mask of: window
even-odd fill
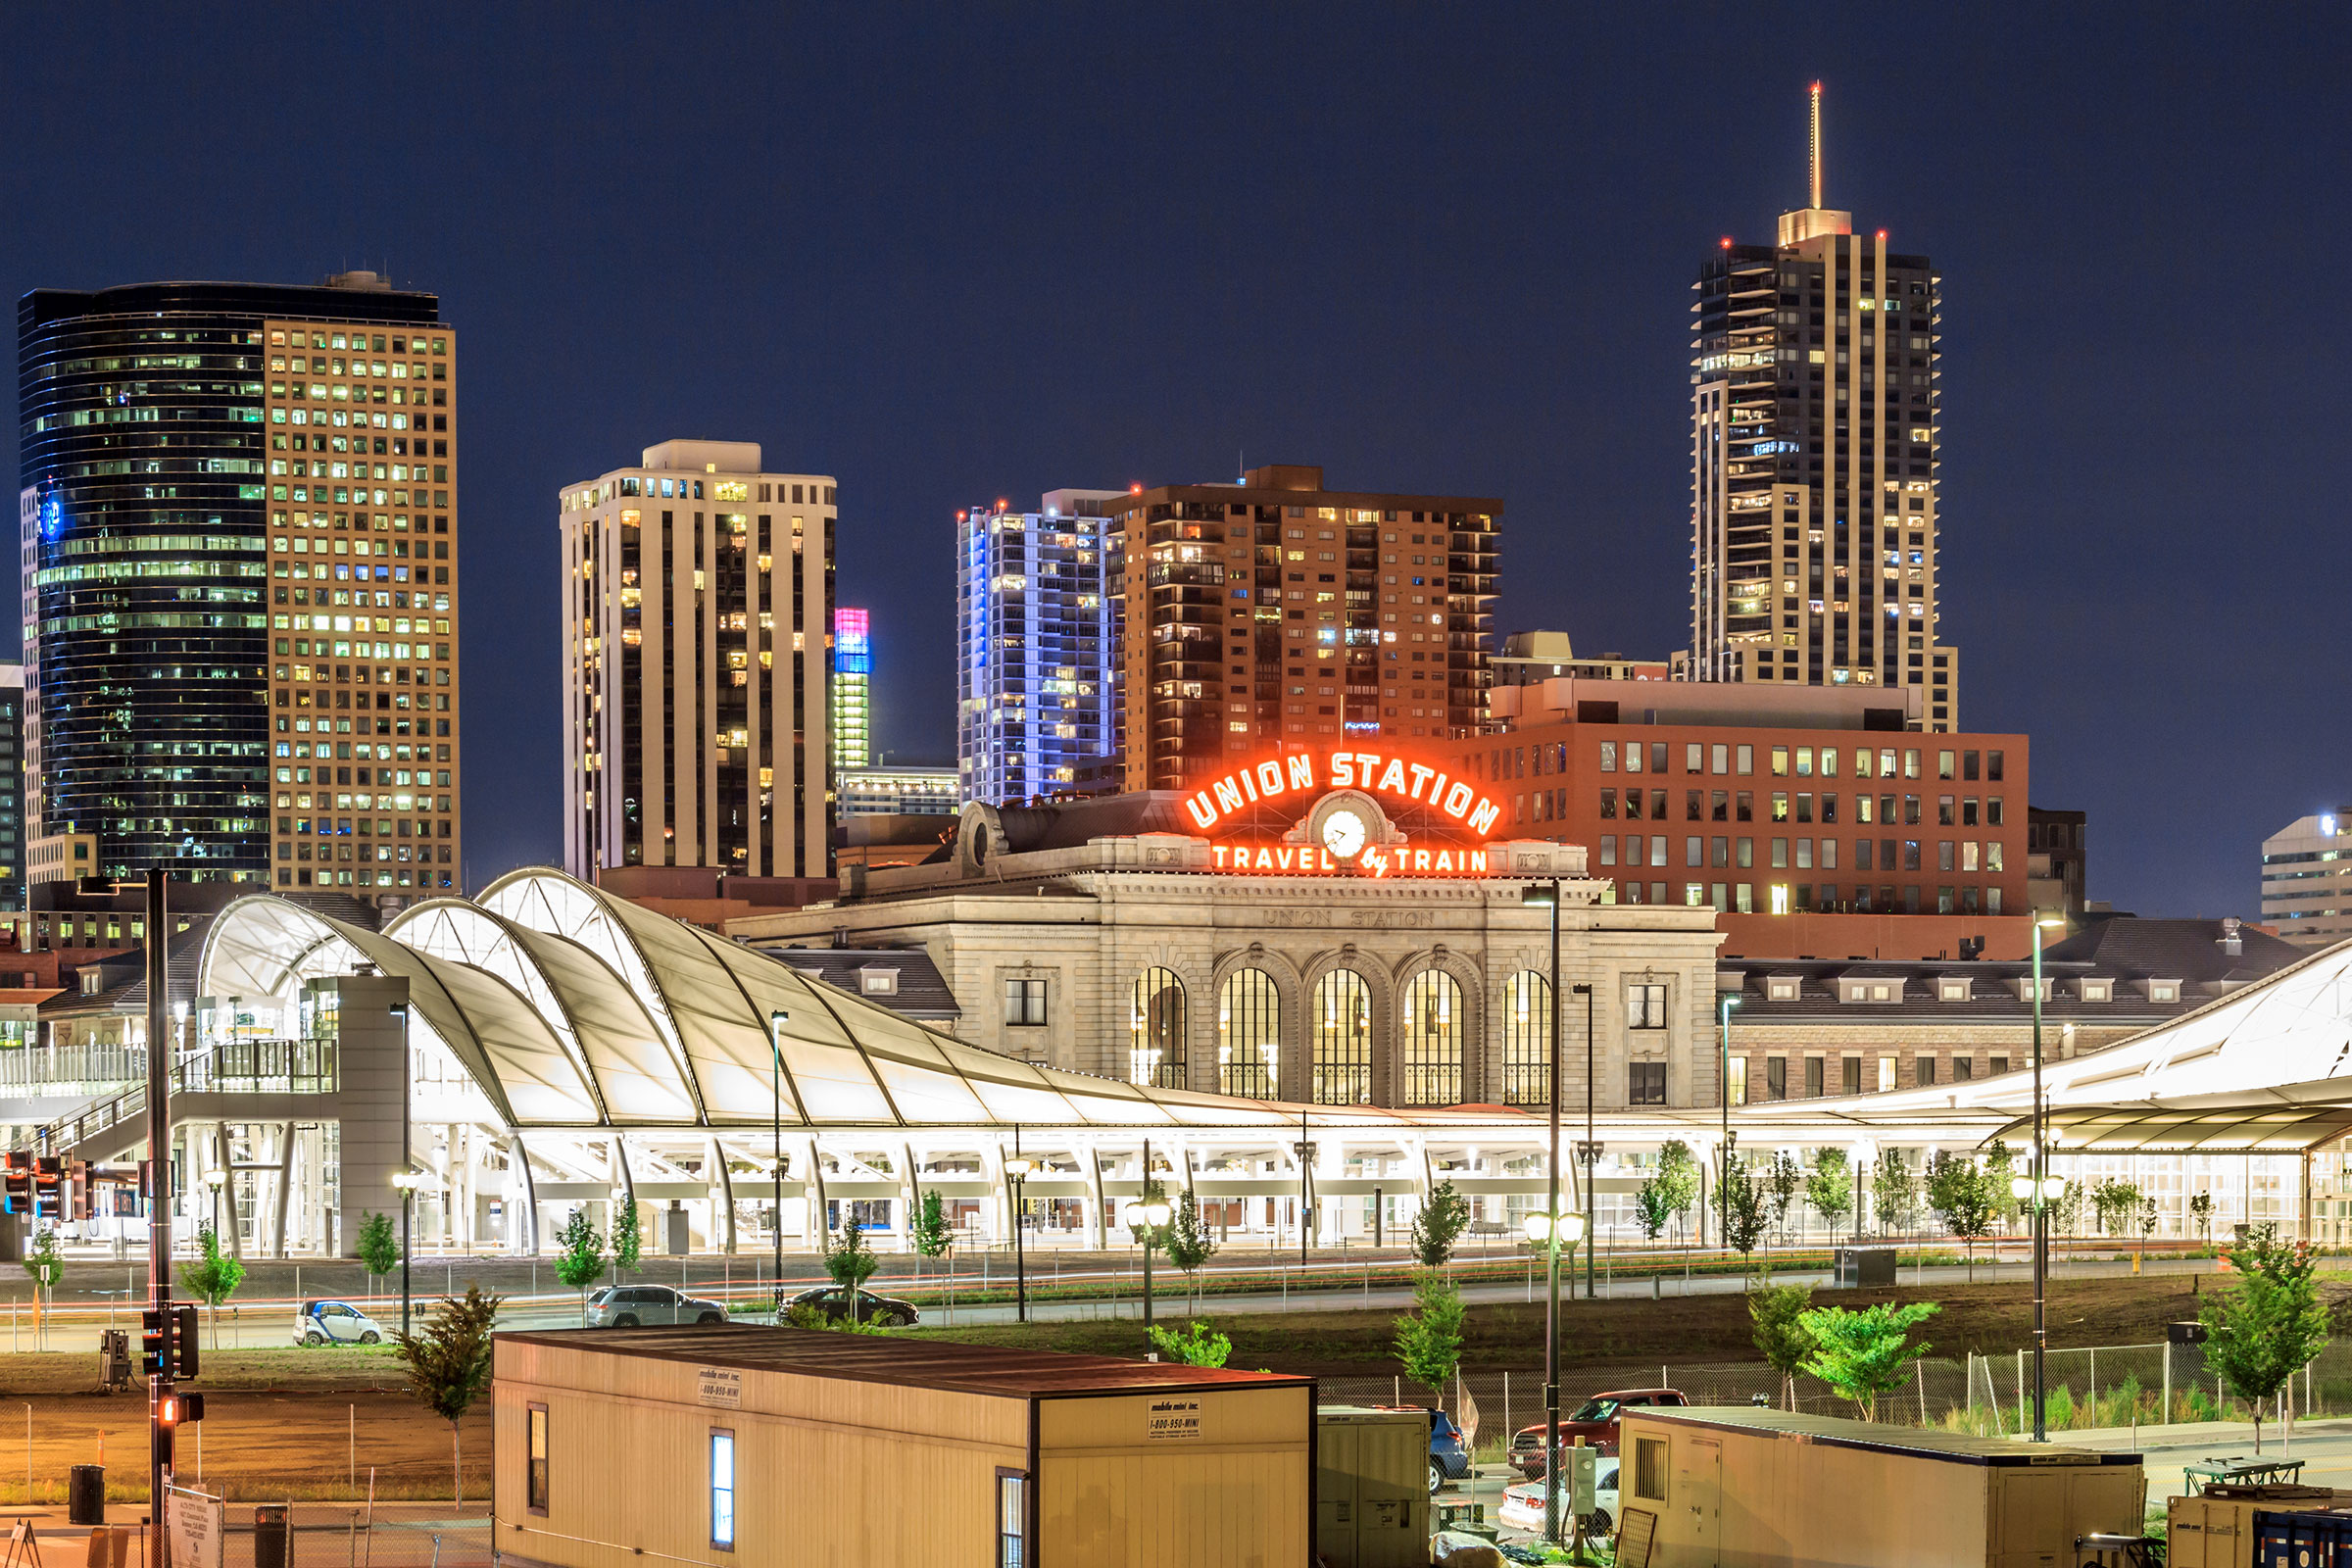
[[[1520,971],[1510,976],[1505,985],[1503,1022],[1503,1103],[1514,1105],[1537,1105],[1548,1102],[1552,1020],[1552,999],[1547,978],[1534,971]]]
[[[1728,1090],[1730,1102],[1736,1106],[1747,1104],[1747,1057],[1735,1055],[1729,1062]]]
[[[1842,1066],[1843,1092],[1848,1095],[1859,1095],[1862,1091],[1862,1063],[1860,1057],[1848,1056],[1843,1059]]]
[[[1667,1028],[1667,985],[1660,983],[1631,983],[1626,987],[1628,1027],[1634,1029],[1663,1029]]]
[[[1000,1469],[998,1473],[999,1489],[999,1560],[997,1568],[1027,1568],[1026,1487],[1027,1478],[1024,1473]]]
[[[1664,1105],[1666,1102],[1666,1063],[1659,1061],[1636,1061],[1629,1064],[1628,1104],[1633,1105]]]
[[[1168,968],[1154,966],[1142,971],[1132,987],[1130,1016],[1130,1082],[1148,1087],[1186,1088],[1185,1038],[1185,994],[1181,983]]]
[[[1367,981],[1353,970],[1342,968],[1326,973],[1315,985],[1311,1003],[1312,1026],[1310,1100],[1315,1103],[1363,1105],[1370,1102],[1370,999]]]
[[[540,1403],[528,1404],[527,1436],[526,1507],[534,1515],[545,1516],[549,1507],[548,1441],[548,1406]]]
[[[735,1438],[732,1430],[712,1429],[710,1441],[710,1544],[713,1548],[732,1551],[735,1542]]]
[[[1890,1092],[1895,1088],[1896,1066],[1895,1058],[1890,1055],[1883,1055],[1877,1059],[1877,1087],[1879,1092]]]
[[[1463,1044],[1462,999],[1459,984],[1443,970],[1423,970],[1412,978],[1405,996],[1399,1103],[1407,1105],[1443,1105],[1460,1103]]]
[[[1809,1098],[1818,1098],[1824,1094],[1824,1060],[1819,1056],[1805,1058],[1804,1066],[1805,1095]]]
[[[1779,1101],[1787,1099],[1787,1059],[1782,1056],[1767,1057],[1766,1069],[1767,1085],[1767,1100]]]
[[[1243,1098],[1269,1099],[1277,1097],[1280,1067],[1281,1010],[1279,993],[1271,976],[1256,968],[1243,968],[1228,976],[1219,995],[1219,1093]]]
[[[1952,1082],[1957,1083],[1973,1081],[1973,1058],[1965,1055],[1956,1055],[1952,1062]]]
[[[1004,982],[1004,1023],[1008,1026],[1044,1026],[1047,1022],[1047,982],[1042,979],[1007,978]]]
[[[1668,1442],[1664,1439],[1638,1438],[1636,1442],[1634,1494],[1642,1499],[1663,1502],[1667,1499]]]
[[[1936,1082],[1936,1058],[1931,1055],[1920,1055],[1915,1060],[1915,1084],[1919,1087],[1933,1087]]]

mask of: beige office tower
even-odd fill
[[[1923,687],[1920,727],[1938,732],[1957,728],[1957,651],[1938,638],[1937,558],[1939,280],[1927,257],[1889,251],[1886,232],[1855,235],[1849,213],[1823,207],[1819,83],[1812,88],[1812,204],[1781,216],[1776,246],[1723,244],[1701,269],[1692,310],[1692,639],[1689,674],[1697,679]]]
[[[443,322],[273,317],[263,324],[267,370],[273,884],[280,888],[333,888],[389,907],[462,890],[461,743],[458,672],[456,334]],[[371,273],[331,278],[332,289],[384,292]]]
[[[561,518],[564,571],[565,869],[589,881],[621,867],[700,867],[754,877],[822,877],[829,874],[828,687],[837,487],[831,475],[763,472],[758,443],[672,440],[644,450],[641,465],[563,489]]]

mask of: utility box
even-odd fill
[[[1428,1561],[1430,1421],[1425,1411],[1328,1405],[1316,1411],[1315,1555],[1328,1568],[1417,1568]]]
[[[2052,1568],[2077,1562],[2076,1538],[2098,1533],[2139,1536],[2143,1529],[2144,1476],[2141,1456],[2017,1442],[1745,1406],[1627,1408],[1620,1417],[1620,1551],[1646,1538],[1651,1563],[1703,1562],[1723,1568],[1764,1568],[1795,1562],[1902,1564],[1909,1568]]]
[[[563,1568],[646,1568],[649,1562],[861,1565],[1011,1563],[1167,1568],[1269,1568],[1311,1560],[1315,1384],[1308,1378],[997,1348],[737,1324],[498,1334],[494,1348],[494,1520],[501,1554]]]
[[[2198,1494],[2169,1498],[2167,1525],[2168,1546],[2167,1561],[2171,1568],[2254,1568],[2258,1539],[2254,1518],[2257,1512],[2300,1512],[2352,1506],[2352,1494],[2331,1489],[2289,1485],[2236,1486],[2215,1484]]]
[[[1838,1286],[1849,1288],[1891,1287],[1896,1283],[1897,1250],[1889,1247],[1846,1247],[1836,1250],[1836,1272]]]
[[[682,1206],[674,1204],[671,1208],[662,1212],[664,1249],[667,1255],[680,1256],[686,1255],[690,1250],[689,1216]]]

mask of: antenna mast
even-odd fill
[[[1817,79],[1811,83],[1809,91],[1809,160],[1811,190],[1811,207],[1818,210],[1824,206],[1824,180],[1821,121],[1822,83]]]

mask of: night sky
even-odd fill
[[[839,475],[841,602],[874,612],[879,745],[899,760],[953,760],[953,517],[956,507],[1077,486],[1232,479],[1238,463],[1321,463],[1334,486],[1504,497],[1502,630],[1566,628],[1582,651],[1662,656],[1688,639],[1688,285],[1721,235],[1769,242],[1777,213],[1804,202],[1804,84],[1826,81],[1830,204],[1937,263],[1943,281],[1942,636],[1959,647],[1962,724],[2034,736],[2034,803],[2090,812],[2090,895],[2145,914],[2255,912],[2258,840],[2301,813],[2351,799],[2343,598],[2346,324],[2334,289],[2352,241],[2344,28],[2325,10],[1664,8],[1619,29],[1591,7],[842,7],[834,8],[356,7],[229,23],[236,7],[12,7],[0,25],[4,293],[175,278],[309,282],[359,266],[438,294],[462,340],[466,885],[560,852],[558,492],[673,435],[760,441],[769,467]]]

